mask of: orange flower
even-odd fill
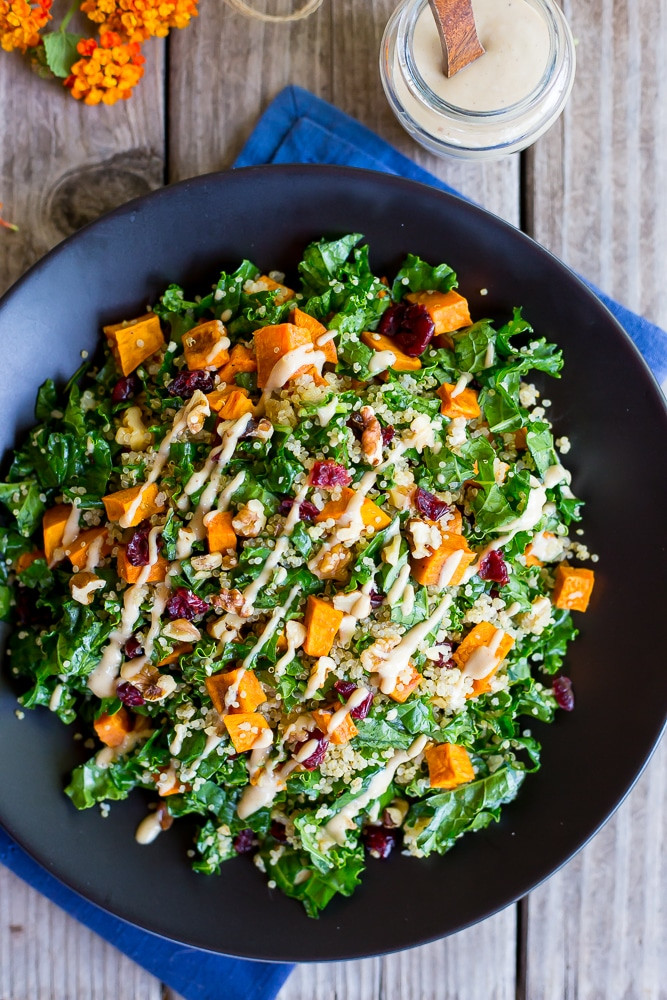
[[[106,31],[101,34],[99,46],[93,39],[83,39],[77,44],[77,49],[82,58],[73,64],[70,76],[63,83],[69,88],[73,97],[89,105],[102,103],[110,105],[121,99],[128,99],[131,95],[132,91],[143,75],[144,58],[141,54],[140,45],[134,42],[125,43],[117,33]]]
[[[26,49],[39,45],[40,41],[39,32],[51,18],[50,9],[53,0],[0,0],[0,46],[7,51],[18,49],[25,54]]]
[[[84,0],[81,7],[91,20],[102,25],[108,30],[115,31],[125,36],[132,42],[140,42],[150,37],[165,37],[171,28],[182,28],[187,26],[192,17],[197,17],[197,0]]]

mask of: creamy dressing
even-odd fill
[[[71,511],[65,524],[62,540],[62,548],[66,550],[77,538],[79,534],[79,522],[80,510],[76,501],[72,505]]]
[[[396,363],[396,354],[389,350],[375,351],[368,364],[369,372],[374,375],[386,370]]]
[[[316,693],[323,685],[326,679],[328,672],[336,669],[335,661],[330,656],[321,656],[316,661],[311,672],[304,695],[305,700],[313,698]],[[355,627],[357,619],[353,619]]]
[[[267,761],[270,749],[273,743],[273,732],[271,728],[263,728],[259,733],[252,745],[250,756],[247,765],[248,774],[251,779],[257,774]]]
[[[163,529],[163,525],[157,525],[150,529],[148,536],[148,542],[149,556],[147,564],[141,569],[137,582],[138,587],[144,585],[147,581],[151,571],[157,562],[159,557],[159,552],[157,544],[157,540]]]
[[[428,4],[418,18],[414,29],[413,48],[415,63],[427,86],[444,101],[459,108],[477,112],[507,108],[524,99],[538,87],[547,68],[551,47],[548,24],[544,16],[525,0],[472,0],[477,32],[485,51],[484,55],[450,78],[445,77],[442,66],[442,48],[434,17]]]
[[[134,625],[140,613],[140,607],[149,592],[146,584],[136,584],[127,588],[124,593],[124,602],[120,625],[110,634],[108,644],[104,649],[99,663],[88,677],[87,685],[92,692],[101,699],[114,697],[116,687],[115,683],[122,660],[122,647],[133,633]]]
[[[354,690],[345,704],[338,709],[332,716],[327,726],[326,732],[329,736],[335,732],[345,721],[351,712],[365,701],[369,693],[365,688],[361,687]]]
[[[404,589],[401,599],[401,613],[404,617],[408,617],[412,612],[414,607],[415,595],[414,587],[409,582]]]
[[[400,599],[410,576],[410,566],[407,562],[400,570],[396,579],[389,590],[385,598],[383,603],[392,607]]]
[[[298,761],[294,758],[277,768],[277,761],[272,765],[268,764],[260,774],[256,784],[246,788],[241,796],[237,808],[237,815],[243,820],[258,810],[271,804],[278,792],[282,790],[288,777],[298,766]]]
[[[379,662],[374,671],[380,679],[380,690],[385,694],[389,694],[395,689],[397,681],[402,672],[407,668],[410,658],[416,651],[418,646],[433,629],[440,623],[451,604],[451,595],[446,595],[439,603],[429,617],[406,632],[399,643],[388,651],[376,642],[366,651]]]
[[[546,502],[546,488],[531,476],[530,481],[531,490],[525,510],[521,515],[513,519],[504,526],[504,534],[491,542],[479,552],[475,561],[465,572],[461,582],[466,583],[476,574],[483,559],[490,551],[501,548],[509,542],[519,531],[531,531],[540,520],[543,515]]]
[[[189,414],[198,406],[204,407],[208,416],[210,409],[207,398],[200,390],[196,390],[190,400],[177,412],[170,430],[163,439],[148,477],[139,490],[136,497],[118,523],[123,528],[130,527],[139,509],[146,489],[157,481],[168,460],[171,444],[186,428]]]
[[[268,584],[276,567],[289,545],[289,538],[299,519],[299,506],[306,496],[309,485],[304,484],[297,493],[281,533],[276,540],[275,546],[257,578],[248,585],[243,591],[244,603],[246,607],[250,608],[261,589]]]
[[[427,743],[427,736],[421,735],[416,738],[408,749],[399,751],[390,759],[385,767],[373,777],[366,791],[348,803],[335,815],[329,820],[323,828],[323,841],[344,845],[347,831],[354,826],[354,818],[367,807],[370,803],[379,798],[387,791],[399,767],[422,753]]]
[[[106,532],[101,532],[92,542],[88,547],[86,554],[86,559],[84,569],[87,573],[95,570],[99,564],[102,558],[102,550],[107,540]]]
[[[276,390],[283,387],[289,379],[295,376],[302,367],[313,366],[320,375],[326,358],[323,352],[314,350],[311,341],[285,353],[276,363],[270,373],[260,401],[260,407],[264,404],[269,395]]]
[[[450,398],[455,398],[466,388],[470,381],[472,381],[473,376],[471,372],[464,372],[459,377],[454,387],[450,393]]]
[[[448,556],[442,566],[438,580],[438,588],[441,589],[446,586],[448,586],[456,573],[463,558],[464,553],[463,550],[456,550]]]
[[[142,820],[137,828],[135,835],[135,841],[141,845],[147,845],[153,842],[162,831],[160,818],[157,812],[153,812],[148,815]]]
[[[499,662],[498,649],[505,634],[501,629],[496,629],[493,637],[489,643],[474,650],[466,662],[462,670],[462,674],[470,677],[474,680],[479,680],[485,678],[495,669]]]
[[[222,736],[218,735],[216,731],[210,732],[206,729],[207,735],[206,742],[201,754],[191,762],[187,768],[181,770],[180,775],[180,782],[185,783],[191,781],[195,776],[200,765],[218,746],[222,741]]]
[[[317,409],[316,414],[318,421],[321,427],[326,427],[328,425],[335,414],[337,406],[337,399],[335,395],[331,401],[318,409]]]
[[[161,617],[169,599],[170,589],[166,583],[161,583],[153,590],[151,609],[151,622],[143,640],[144,655],[126,661],[120,672],[122,677],[129,680],[137,676],[150,660],[153,651],[155,640],[161,629]]]
[[[571,474],[561,464],[554,464],[547,468],[543,476],[543,480],[545,488],[553,488],[560,483],[564,482],[568,486],[571,481]]]

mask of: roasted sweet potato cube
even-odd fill
[[[312,341],[309,331],[290,323],[282,323],[261,328],[254,333],[255,350],[257,359],[257,383],[259,388],[265,389],[272,371],[276,364],[283,356],[299,347],[306,345],[312,346]],[[303,370],[299,369],[294,375],[303,374]]]
[[[192,650],[192,644],[188,643],[178,643],[171,652],[161,659],[156,665],[158,667],[166,666],[174,663],[178,661],[182,655],[184,655]]]
[[[16,560],[15,569],[16,573],[19,575],[27,569],[38,559],[45,559],[45,552],[41,550],[34,550],[26,553],[21,553]]]
[[[462,514],[460,509],[454,506],[450,510],[450,517],[442,522],[443,526],[448,533],[453,534],[462,534]]]
[[[222,715],[226,710],[233,714],[252,712],[266,700],[265,692],[253,671],[238,668],[233,670],[221,672],[208,677],[205,682],[210,697],[216,710]],[[225,698],[229,689],[238,682],[234,704],[225,707]]]
[[[452,397],[452,393],[456,388],[455,384],[445,383],[435,392],[441,399],[441,413],[450,418],[463,417],[467,420],[477,418],[482,414],[478,404],[477,393],[474,389],[465,388]]]
[[[437,586],[441,588],[447,586],[455,586],[460,583],[469,565],[473,562],[475,555],[469,548],[465,537],[455,531],[447,531],[442,533],[442,543],[432,554],[418,559],[411,558],[411,573],[415,580],[422,586]]]
[[[229,550],[235,550],[237,546],[237,537],[232,525],[234,515],[232,511],[217,511],[204,518],[208,541],[209,552],[225,552]]]
[[[346,510],[353,496],[355,491],[348,487],[344,487],[338,500],[328,502],[322,510],[314,518],[314,522],[319,523],[331,519],[337,521]],[[361,517],[365,527],[372,527],[377,531],[381,530],[389,524],[391,519],[379,506],[369,499],[365,497],[361,509]]]
[[[102,497],[108,520],[118,522],[132,509],[138,496],[141,492],[141,499],[133,513],[132,517],[127,523],[123,523],[122,527],[133,527],[164,508],[156,503],[159,491],[155,483],[137,485]]]
[[[127,322],[104,327],[104,331],[115,359],[123,374],[127,376],[137,368],[142,362],[164,346],[164,339],[161,331],[159,317],[153,313],[148,313],[143,316]]]
[[[317,725],[322,733],[328,734],[330,742],[336,745],[343,745],[347,743],[358,734],[358,730],[348,713],[339,726],[338,726],[329,734],[328,727],[333,717],[333,712],[322,709],[312,712]]]
[[[447,743],[442,743],[427,748],[424,755],[428,765],[431,788],[438,788],[451,789],[460,785],[474,780],[475,774],[468,752],[463,746]]]
[[[422,679],[421,675],[415,668],[411,662],[400,674],[399,673],[394,689],[388,694],[391,699],[399,703],[404,703],[417,687]]]
[[[295,297],[295,291],[287,286],[276,281],[267,275],[261,275],[256,281],[266,286],[263,290],[270,291],[278,291],[279,293],[275,300],[279,305]]]
[[[229,384],[233,383],[236,374],[241,373],[253,372],[257,370],[257,361],[254,352],[249,348],[242,344],[236,344],[231,349],[229,361],[221,367],[218,374],[221,380]]]
[[[310,334],[313,343],[314,349],[322,352],[325,356],[327,362],[336,364],[338,359],[334,339],[327,339],[323,344],[319,344],[318,340],[327,333],[326,327],[313,317],[297,308],[294,308],[289,318],[294,325],[306,329]]]
[[[587,610],[594,584],[594,574],[592,570],[580,567],[574,567],[561,563],[557,568],[555,576],[555,584],[552,599],[555,606],[560,609],[578,610],[582,612]]]
[[[93,725],[99,739],[109,747],[116,747],[120,746],[133,727],[132,717],[125,707],[121,707],[115,714],[104,713],[95,720]]]
[[[224,716],[224,722],[237,753],[243,753],[251,750],[254,744],[263,730],[270,728],[266,719],[260,713],[237,713]]]
[[[44,551],[47,563],[51,564],[57,550],[61,547],[66,524],[72,512],[72,505],[60,504],[45,511],[42,522],[43,529]]]
[[[245,414],[254,412],[255,408],[253,403],[249,396],[247,390],[241,387],[231,389],[217,411],[219,416],[223,420],[236,420]]]
[[[210,320],[194,327],[183,335],[183,349],[187,364],[188,370],[208,370],[217,369],[229,361],[229,342],[224,325],[220,320]]]
[[[106,527],[95,527],[80,533],[75,540],[68,546],[67,555],[74,567],[80,570],[85,567],[92,546],[94,546],[101,559],[112,551],[108,538]]]
[[[471,319],[467,300],[456,291],[452,290],[446,293],[438,291],[423,291],[409,294],[405,296],[408,301],[419,304],[424,305],[430,314],[435,326],[435,335],[437,336],[453,332],[471,324]]]
[[[118,547],[117,560],[117,568],[118,574],[123,580],[129,584],[136,584],[146,567],[144,566],[134,566],[128,561],[125,546]],[[144,582],[148,583],[159,582],[163,582],[166,578],[167,571],[170,563],[159,554],[156,561],[151,567]]]
[[[473,655],[483,655],[481,666],[489,667],[483,677],[476,677],[473,682],[473,690],[467,697],[475,697],[490,690],[489,682],[511,649],[514,644],[514,639],[509,635],[488,622],[481,622],[475,626],[464,638],[452,655],[456,665],[463,671]],[[477,653],[482,648],[486,649],[484,654]]]
[[[307,602],[304,623],[306,630],[306,636],[303,647],[305,654],[315,657],[327,656],[331,650],[343,616],[343,612],[336,609],[328,602],[314,595],[309,595]]]
[[[416,371],[421,369],[421,360],[417,357],[411,357],[403,352],[392,338],[376,332],[364,331],[360,336],[363,343],[374,351],[379,352],[389,351],[395,355],[395,361],[388,366],[395,371]]]

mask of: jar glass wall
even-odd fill
[[[423,32],[424,18],[432,17],[427,0],[402,0],[385,28],[380,57],[380,69],[383,86],[389,102],[400,123],[417,142],[434,154],[476,159],[494,159],[528,147],[553,124],[563,109],[573,85],[575,69],[575,50],[570,28],[561,10],[553,0],[520,0],[530,8],[530,17],[539,18],[537,26],[544,36],[544,68],[539,64],[537,76],[524,96],[514,95],[508,104],[485,110],[483,101],[474,109],[443,98],[434,88],[434,75],[426,71],[421,48],[416,55],[415,30]],[[450,81],[445,81],[448,86],[460,76],[477,72],[477,63],[472,63]],[[490,65],[488,53],[478,60],[479,65],[487,58],[486,71]],[[460,95],[461,87],[448,92]]]

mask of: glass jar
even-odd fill
[[[545,24],[537,24],[544,36],[546,64],[539,80],[531,84],[525,96],[515,97],[505,106],[482,110],[459,106],[444,99],[429,84],[415,58],[415,30],[421,15],[432,17],[427,0],[402,0],[387,24],[380,53],[380,72],[386,96],[399,122],[416,141],[432,153],[472,159],[495,159],[527,147],[551,127],[563,109],[573,85],[575,69],[575,48],[570,28],[559,6],[552,0],[523,0]],[[472,82],[470,76],[488,56],[488,52],[456,75],[469,74],[466,84]],[[437,77],[432,72],[428,79],[433,83]],[[454,79],[447,81],[443,73],[441,78],[448,86]],[[433,20],[433,31],[438,31]]]

